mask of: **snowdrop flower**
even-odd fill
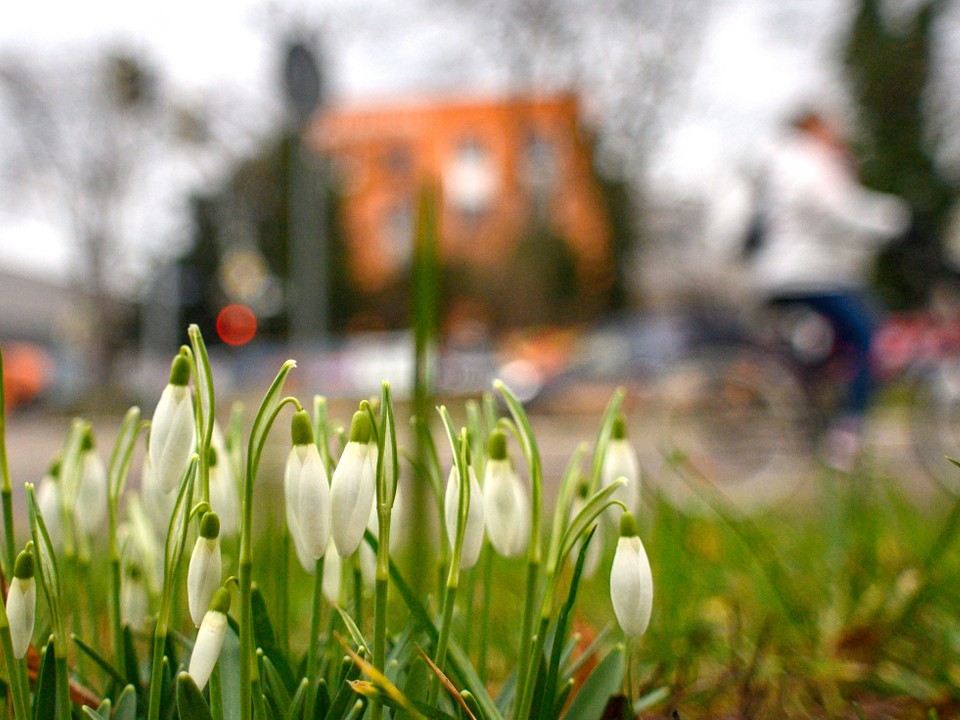
[[[125,567],[121,585],[121,615],[122,623],[136,629],[141,627],[148,613],[148,598],[142,570],[139,564],[132,562]]]
[[[163,492],[169,493],[176,488],[188,465],[195,443],[195,429],[192,398],[188,385],[190,376],[190,363],[184,355],[177,355],[171,366],[170,379],[162,393],[154,413],[150,429],[149,452],[152,464]]]
[[[219,540],[220,524],[218,515],[214,512],[206,512],[202,517],[200,525],[200,533],[196,541],[189,564],[187,585],[188,589],[188,602],[190,614],[195,626],[199,627],[214,595],[220,586],[222,567],[221,553]]]
[[[332,536],[340,557],[349,557],[359,546],[366,528],[376,489],[374,448],[371,443],[372,433],[371,422],[366,412],[358,411],[353,416],[349,440],[334,472],[330,491]]]
[[[591,541],[587,549],[581,576],[587,580],[594,575],[600,563],[602,546],[599,538],[595,536]],[[585,483],[581,483],[577,488],[577,492],[571,503],[570,518],[574,518],[579,514],[586,504],[589,491],[589,486]],[[581,549],[581,539],[577,539],[572,546],[569,558],[571,564],[576,562]]]
[[[107,504],[107,487],[106,470],[102,459],[96,451],[92,434],[88,431],[84,435],[81,447],[81,469],[74,513],[75,521],[82,532],[88,535],[98,532],[106,514]]]
[[[496,429],[491,435],[488,442],[488,460],[485,467],[483,489],[483,496],[487,536],[497,553],[505,557],[518,557],[528,545],[530,529],[529,502],[525,488],[507,456],[505,433]]]
[[[466,570],[476,564],[482,547],[484,535],[484,500],[479,483],[472,466],[468,464],[467,471],[470,487],[470,497],[461,553],[460,568]],[[460,476],[457,466],[453,465],[449,474],[445,495],[445,520],[447,535],[452,547],[455,542],[458,513]]]
[[[233,481],[232,474],[229,470],[227,461],[215,448],[211,446],[208,453],[210,507],[216,511],[220,519],[221,534],[226,536],[233,537],[239,533],[240,516],[241,512],[239,490]]]
[[[603,461],[601,476],[602,487],[607,487],[620,477],[624,477],[628,483],[614,492],[612,499],[621,501],[629,512],[634,512],[639,504],[640,494],[640,473],[639,462],[636,451],[626,438],[625,422],[622,416],[618,416],[613,423],[611,434]],[[615,525],[623,511],[619,505],[612,505],[606,510],[606,515],[611,523]]]
[[[638,535],[635,521],[631,512],[623,512],[620,522],[620,534],[610,574],[610,595],[616,617],[625,635],[629,637],[639,637],[645,632],[651,618],[653,595],[653,583],[650,565],[642,543]]]
[[[293,417],[291,426],[292,446],[286,463],[284,485],[287,496],[288,513],[295,515],[303,548],[314,560],[323,557],[328,547],[331,520],[329,483],[323,461],[315,444],[310,417],[305,411],[298,411]]]
[[[62,532],[60,486],[60,461],[55,461],[48,472],[41,481],[37,493],[38,504],[49,534],[52,545],[56,549],[60,549],[62,545]]]
[[[190,660],[188,672],[200,690],[204,688],[219,658],[223,645],[227,624],[227,615],[230,605],[230,594],[226,588],[220,587],[214,594],[208,609],[201,622]]]
[[[36,602],[36,587],[34,577],[34,559],[30,550],[24,550],[18,556],[15,563],[13,580],[10,584],[6,600],[6,609],[13,649],[14,657],[18,659],[23,658],[27,651],[34,629]]]

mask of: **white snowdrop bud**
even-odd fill
[[[488,460],[485,467],[483,489],[486,532],[491,544],[499,555],[506,557],[515,557],[520,555],[528,544],[530,523],[529,502],[525,488],[507,456],[506,449],[506,436],[502,431],[497,430],[492,433],[488,442]]]
[[[653,585],[651,569],[644,547],[638,535],[635,521],[632,513],[624,512],[621,517],[620,526],[620,534],[610,574],[610,595],[616,617],[624,633],[629,637],[639,637],[646,631],[651,617],[653,596]]]
[[[228,464],[221,454],[211,446],[208,453],[210,505],[220,518],[221,536],[235,537],[239,531],[241,506],[238,486],[234,484],[232,475],[228,469]]]
[[[476,564],[482,547],[484,535],[484,500],[478,480],[472,466],[468,465],[467,472],[470,485],[470,497],[461,553],[460,568],[466,570]],[[449,543],[453,546],[455,542],[458,515],[460,475],[455,464],[449,472],[445,495],[445,522]]]
[[[185,356],[178,354],[172,363],[169,382],[164,389],[154,413],[150,430],[149,452],[153,468],[163,492],[169,493],[175,489],[185,472],[195,445],[195,428],[192,398],[189,388],[190,364]]]
[[[190,559],[187,582],[189,611],[195,626],[199,627],[206,611],[216,591],[220,588],[222,568],[221,552],[219,539],[220,529],[220,520],[215,512],[205,512],[201,520],[200,530]]]
[[[74,512],[75,523],[84,534],[89,535],[98,532],[105,517],[107,508],[107,487],[106,470],[102,459],[96,450],[92,434],[88,431],[84,435],[81,447],[81,469]]]
[[[18,556],[15,563],[13,579],[9,586],[6,601],[6,608],[14,656],[18,659],[23,658],[26,653],[33,635],[36,605],[36,586],[34,578],[34,557],[28,550],[24,550]]]
[[[296,497],[290,499],[296,504],[292,510],[296,517],[303,547],[314,560],[325,555],[330,535],[331,513],[330,489],[323,461],[315,444],[310,417],[305,411],[298,411],[293,418],[291,428],[293,446],[288,456],[285,472],[285,489],[289,487],[291,493],[296,493]]]
[[[227,624],[227,615],[230,605],[230,594],[226,588],[221,587],[215,593],[209,607],[201,622],[190,660],[188,672],[200,691],[204,688],[219,658],[223,645]]]
[[[371,422],[366,412],[358,411],[353,416],[349,440],[334,472],[330,490],[332,534],[336,548],[341,557],[349,557],[359,546],[366,528],[376,489],[374,458],[371,442],[372,432]]]
[[[620,477],[626,478],[626,484],[614,492],[612,499],[621,501],[629,512],[635,512],[639,504],[640,496],[640,468],[636,451],[626,438],[625,424],[623,417],[617,417],[614,421],[611,434],[604,457],[601,475],[602,486],[607,487]],[[619,505],[611,505],[606,512],[607,518],[615,527],[623,510]]]

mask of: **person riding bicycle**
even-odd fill
[[[763,236],[747,262],[755,289],[769,302],[806,305],[830,321],[837,341],[850,348],[853,367],[840,417],[836,418],[827,434],[823,460],[838,470],[851,471],[859,453],[863,421],[875,383],[870,364],[870,352],[878,319],[868,282],[873,261],[883,245],[905,231],[911,217],[906,203],[898,197],[869,190],[859,184],[848,147],[830,122],[817,110],[803,110],[790,121],[788,130],[764,166],[762,197]]]

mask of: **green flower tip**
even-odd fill
[[[491,460],[505,460],[507,457],[507,441],[505,433],[500,430],[494,430],[491,434],[488,441],[488,453]]]
[[[142,578],[143,573],[141,568],[138,564],[134,563],[130,563],[126,568],[126,574],[127,578],[134,582],[139,582]]]
[[[94,449],[95,443],[92,432],[88,427],[84,432],[83,436],[81,440],[81,451],[86,452]]]
[[[206,539],[215,539],[219,537],[220,531],[220,519],[216,512],[208,511],[203,514],[200,524],[200,535]]]
[[[171,366],[169,384],[177,386],[185,386],[189,383],[190,373],[190,362],[184,355],[178,354],[174,359]]]
[[[580,483],[576,489],[576,493],[577,497],[585,500],[588,498],[590,489],[588,483]]]
[[[54,458],[50,465],[48,471],[48,473],[51,477],[59,479],[60,475],[62,462],[60,456]]]
[[[34,556],[28,551],[23,549],[19,554],[15,562],[14,571],[14,576],[19,579],[24,580],[29,579],[34,577]]]
[[[310,445],[314,443],[314,435],[310,416],[305,410],[300,410],[293,415],[291,423],[291,433],[293,445]]]
[[[364,411],[359,410],[353,414],[350,432],[349,441],[354,442],[366,443],[370,442],[372,435],[372,429],[369,415]]]
[[[635,537],[639,535],[635,519],[632,513],[626,511],[621,515],[620,524],[620,537]]]
[[[225,614],[229,611],[231,603],[231,596],[229,590],[224,587],[220,587],[215,592],[209,606],[209,611],[219,612]]]
[[[207,459],[209,467],[213,468],[217,466],[218,460],[218,454],[216,450],[213,446],[209,446],[207,450]]]
[[[626,438],[626,428],[624,416],[619,413],[613,421],[611,432],[611,438],[615,440],[621,440]]]

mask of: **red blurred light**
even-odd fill
[[[223,308],[219,313],[216,319],[216,327],[217,333],[221,340],[227,344],[234,346],[244,345],[255,336],[257,327],[256,317],[249,307],[241,304],[230,304]]]

